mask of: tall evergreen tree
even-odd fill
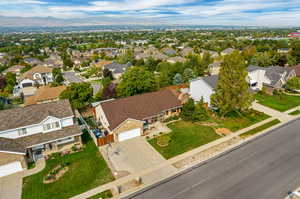
[[[242,112],[249,108],[253,100],[251,93],[249,91],[249,86],[246,79],[247,78],[247,74],[245,62],[241,55],[236,51],[229,55],[225,56],[224,61],[221,68],[217,85],[215,92],[211,97],[211,101],[212,105],[218,108],[222,116],[223,116],[230,112]]]

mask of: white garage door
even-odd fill
[[[1,177],[12,174],[18,172],[22,171],[23,170],[22,166],[20,162],[14,162],[0,166],[0,177]]]
[[[123,141],[136,137],[141,136],[141,129],[139,128],[135,128],[137,129],[134,129],[120,133],[118,136],[118,138],[119,142]]]

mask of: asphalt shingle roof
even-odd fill
[[[114,129],[124,121],[129,118],[134,119],[141,120],[160,114],[162,111],[181,106],[181,102],[169,89],[163,89],[158,91],[133,96],[119,99],[102,102],[101,105],[108,121],[110,126],[108,127],[112,130]]]
[[[48,103],[33,105],[22,108],[23,107],[17,108],[4,110],[0,111],[0,131],[3,131],[11,129],[19,128],[25,126],[36,124],[38,124],[49,116],[60,118],[70,117],[74,115],[70,104],[68,100],[59,100],[61,101],[57,101]]]

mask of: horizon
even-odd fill
[[[80,26],[103,25],[196,25],[237,26],[277,27],[299,27],[300,15],[300,0],[271,0],[267,1],[255,0],[244,1],[240,0],[147,0],[141,0],[137,2],[133,0],[30,0],[0,0],[0,27],[13,26]]]

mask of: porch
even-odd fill
[[[36,162],[37,160],[49,155],[53,153],[60,152],[71,152],[74,146],[78,148],[82,146],[81,137],[82,136],[76,136],[72,137],[69,137],[57,140],[52,142],[39,145],[32,147],[27,149],[27,158],[28,162]]]

